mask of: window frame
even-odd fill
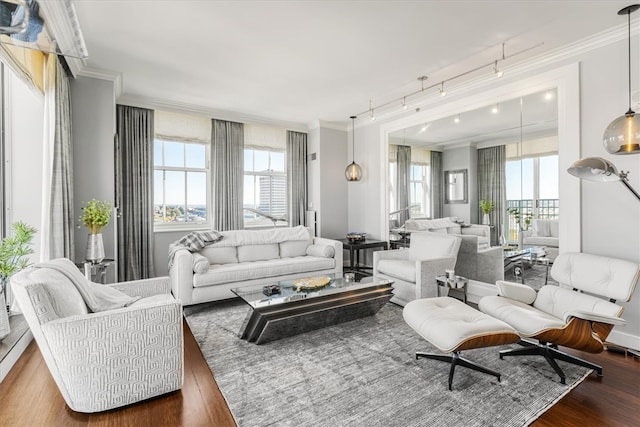
[[[287,174],[287,152],[286,148],[280,149],[271,147],[249,146],[245,146],[243,150],[243,159],[247,150],[251,150],[252,154],[253,168],[255,164],[255,151],[265,151],[269,153],[268,160],[268,169],[264,171],[247,170],[247,164],[243,165],[243,181],[248,176],[253,177],[254,183],[254,190],[253,199],[255,204],[258,187],[256,180],[257,177],[267,176],[271,178],[276,177],[284,177],[285,181],[285,215],[287,215],[289,207],[288,205],[289,199],[288,195]],[[279,153],[284,155],[284,171],[280,172],[272,170],[272,160],[271,153]],[[263,228],[269,226],[274,226],[273,222],[266,218],[262,220],[255,220],[248,222],[244,219],[244,228]],[[289,222],[287,218],[287,221],[280,221],[275,224],[278,227],[289,227]],[[243,193],[246,192],[246,188],[243,188]],[[244,194],[243,195],[243,209],[244,207]],[[243,217],[244,218],[244,210]]]
[[[169,138],[155,135],[154,140],[153,173],[152,191],[154,196],[153,211],[153,222],[154,232],[188,231],[203,230],[210,229],[212,221],[211,181],[210,154],[210,143],[202,141],[189,141],[178,138]],[[185,209],[187,208],[188,186],[187,173],[192,172],[205,173],[205,183],[206,215],[205,221],[199,222],[155,222],[155,198],[156,182],[155,175],[156,171],[162,171],[163,175],[162,182],[162,193],[163,201],[166,207],[166,172],[185,172],[184,184],[185,204]],[[166,155],[165,142],[183,144],[185,166],[166,166],[165,155]],[[186,149],[187,145],[199,145],[204,146],[205,152],[204,156],[205,163],[205,167],[201,168],[186,166]],[[155,162],[155,148],[157,140],[162,142],[162,165],[158,166]]]

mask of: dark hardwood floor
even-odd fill
[[[235,422],[188,326],[185,321],[185,376],[183,390],[119,409],[97,414],[85,414],[75,413],[66,406],[41,356],[36,344],[32,342],[0,386],[0,425],[5,426],[197,426],[213,426],[218,427],[235,426]],[[604,377],[598,378],[593,374],[533,423],[534,427],[640,426],[640,360],[629,355],[610,351],[595,355],[573,352],[581,357],[603,365]]]

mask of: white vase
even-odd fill
[[[482,223],[484,225],[490,225],[490,217],[488,213],[484,213]]]
[[[96,233],[94,234],[90,234],[88,235],[86,251],[85,259],[94,263],[98,263],[102,261],[105,257],[104,247],[101,233]]]

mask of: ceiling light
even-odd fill
[[[370,119],[371,121],[375,121],[374,111],[373,109],[371,99],[370,101],[370,106],[369,110],[370,114]]]
[[[504,72],[499,69],[498,68],[497,63],[498,65],[498,60],[496,60],[494,64],[494,72],[497,78],[501,78],[504,74]]]
[[[460,115],[458,114],[454,119],[454,123],[459,123],[460,121]]]
[[[631,21],[630,14],[640,8],[640,4],[635,4],[626,7],[618,11],[618,15],[627,15],[628,19],[628,94],[629,98],[628,110],[624,115],[617,118],[610,123],[604,131],[603,142],[606,150],[612,154],[636,154],[640,153],[640,119],[631,108]]]
[[[404,110],[407,110],[408,108],[407,104],[406,103],[406,95],[404,98],[403,96],[403,100],[402,105]]]
[[[441,86],[439,90],[440,91],[440,95],[444,97],[445,95],[446,97],[446,92],[444,88],[444,80],[441,84]]]
[[[554,96],[553,92],[547,92],[546,94],[545,92],[544,99],[547,100],[551,100],[555,97]]]
[[[356,116],[349,116],[352,120],[352,163],[348,165],[345,170],[345,174],[347,181],[360,181],[362,174],[362,170],[360,166],[355,162],[355,122]]]
[[[491,110],[491,111],[493,114],[497,114],[499,111],[499,104],[496,104]]]

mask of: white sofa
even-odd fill
[[[343,256],[342,243],[338,241],[324,238],[312,237],[312,233],[306,227],[280,228],[266,230],[237,230],[220,232],[224,238],[192,254],[185,248],[177,248],[171,245],[170,250],[174,257],[169,272],[173,294],[185,305],[190,305],[210,301],[231,298],[235,296],[231,291],[232,288],[245,286],[270,284],[279,281],[326,274],[342,275]]]
[[[547,257],[553,260],[557,257],[559,249],[559,224],[558,220],[538,219],[534,219],[532,223],[531,229],[524,232],[523,243],[524,247],[540,246],[546,248]]]
[[[482,249],[490,247],[490,227],[486,225],[473,224],[467,225],[460,224],[457,217],[447,217],[435,219],[410,219],[405,222],[404,228],[409,232],[420,231],[426,231],[438,233],[454,235],[460,237],[466,241],[470,241],[477,244],[478,248]]]

